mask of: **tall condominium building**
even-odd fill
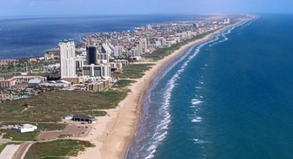
[[[60,67],[61,77],[62,79],[68,77],[76,77],[76,69],[75,52],[75,45],[73,40],[71,39],[64,39],[59,42],[60,54]]]
[[[109,63],[110,55],[105,53],[97,53],[97,63],[100,64],[108,64]]]
[[[143,38],[139,40],[139,52],[142,53],[146,53],[147,47],[147,39],[145,38]]]
[[[88,65],[93,64],[97,64],[97,49],[99,49],[95,46],[88,46],[86,47],[87,57],[87,63]]]
[[[114,49],[114,56],[119,57],[117,56],[122,56],[123,54],[122,50],[122,46],[115,46]]]

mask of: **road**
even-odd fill
[[[24,144],[23,142],[15,153],[13,157],[13,159],[20,159],[24,158],[25,155],[28,149],[33,142],[24,142]]]
[[[20,145],[7,145],[1,153],[0,156],[1,159],[13,159],[13,157],[15,153],[18,149]]]

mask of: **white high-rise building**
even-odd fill
[[[64,39],[59,42],[60,54],[60,65],[61,79],[71,77],[76,77],[76,68],[75,51],[75,45],[73,40],[71,39]]]
[[[123,54],[122,50],[122,46],[115,46],[114,51],[114,56],[119,57],[117,56],[122,56]]]
[[[143,38],[139,40],[139,50],[140,54],[148,52],[147,51],[147,39],[145,38]]]

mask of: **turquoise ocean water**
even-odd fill
[[[293,39],[293,15],[267,15],[263,14],[258,18],[236,27],[231,28],[215,36],[210,40],[190,48],[180,57],[167,65],[157,77],[144,102],[144,113],[141,120],[141,127],[128,155],[128,159],[141,159],[145,158],[166,159],[200,159],[204,158],[211,159],[288,159],[293,158]]]

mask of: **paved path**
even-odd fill
[[[13,156],[20,146],[21,145],[7,145],[4,149],[0,155],[0,159],[13,159]]]
[[[24,144],[23,142],[15,153],[12,159],[23,159],[29,147],[31,146],[32,142],[24,142]]]

